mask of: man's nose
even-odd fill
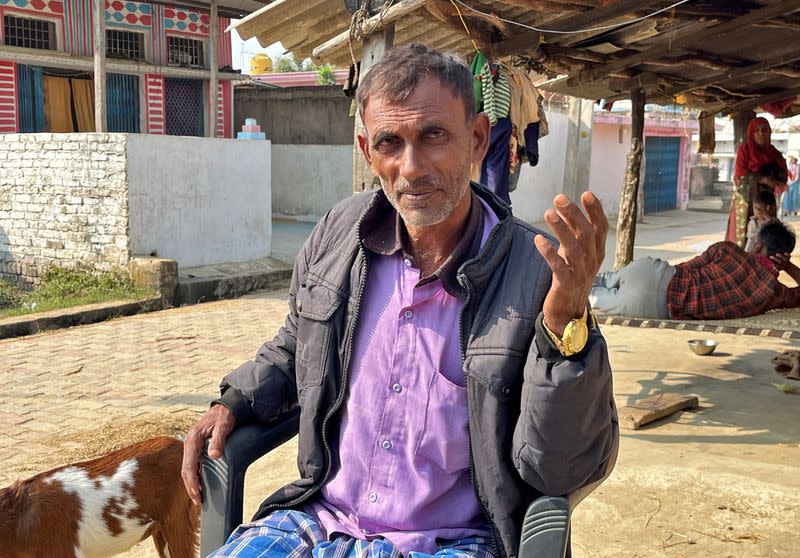
[[[403,151],[400,168],[400,175],[408,181],[412,181],[427,175],[427,163],[424,151],[412,145],[408,144]]]

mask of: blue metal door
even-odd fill
[[[44,98],[42,74],[42,67],[17,64],[18,78],[18,95],[19,129],[21,133],[45,132]]]
[[[167,135],[191,136],[204,136],[204,115],[203,80],[166,78],[165,83],[165,103],[166,131]]]
[[[107,87],[107,126],[109,132],[119,132],[140,133],[139,111],[139,77],[134,75],[108,73],[106,77]]]
[[[650,213],[677,208],[678,171],[680,147],[680,137],[667,137],[647,136],[645,140],[645,171],[643,195],[644,199],[644,213]]]

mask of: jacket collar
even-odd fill
[[[479,290],[488,283],[492,275],[505,258],[511,244],[514,219],[508,205],[497,196],[478,183],[471,182],[470,185],[473,192],[488,205],[500,222],[490,233],[486,243],[477,255],[463,262],[459,268],[457,276],[459,283],[466,280],[471,286],[472,290]],[[377,189],[358,224],[359,242],[363,245],[365,239],[380,228],[389,226],[394,227],[397,219],[397,212],[388,200],[382,189]]]

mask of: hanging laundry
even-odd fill
[[[497,119],[495,126],[491,126],[489,148],[482,164],[480,182],[504,201],[510,205],[509,188],[510,164],[509,149],[512,129],[511,120],[507,117]]]
[[[490,64],[486,62],[480,72],[483,103],[483,110],[489,118],[493,127],[499,119],[507,117],[509,113],[511,98],[511,92],[509,83],[504,69],[499,66]]]
[[[481,71],[486,61],[485,57],[479,50],[472,59],[470,66],[470,70],[473,76],[473,94],[475,101],[475,111],[480,112],[482,108],[483,102],[481,78]]]

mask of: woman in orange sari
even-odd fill
[[[743,248],[746,241],[747,224],[752,214],[752,200],[760,188],[769,188],[777,197],[786,189],[787,167],[783,155],[771,143],[771,128],[768,121],[761,116],[750,121],[747,132],[747,141],[740,146],[736,154],[734,178],[734,192],[725,240],[736,243]]]

